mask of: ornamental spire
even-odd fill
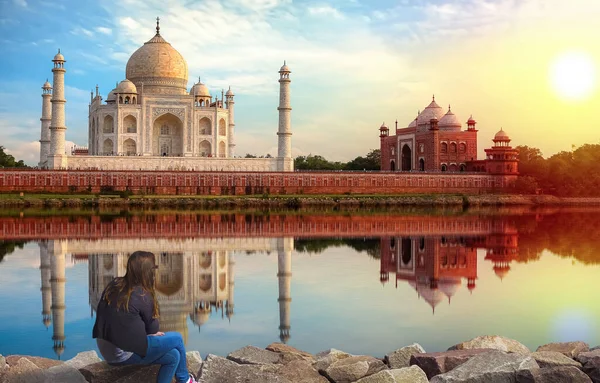
[[[159,35],[160,35],[160,29],[159,22],[160,20],[158,16],[156,19],[156,34]]]

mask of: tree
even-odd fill
[[[380,170],[381,157],[381,153],[379,149],[373,149],[364,157],[360,156],[350,161],[345,165],[344,170]]]
[[[23,160],[16,161],[14,157],[3,150],[6,149],[2,146],[0,146],[0,167],[5,167],[9,168],[18,167],[27,167],[23,161]]]

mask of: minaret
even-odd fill
[[[284,65],[281,67],[279,72],[280,76],[279,80],[280,86],[280,101],[278,109],[279,113],[278,140],[278,171],[293,171],[293,162],[291,150],[291,114],[290,91],[290,81],[289,74],[291,73],[284,60]]]
[[[40,168],[44,168],[48,166],[48,155],[50,151],[50,132],[51,110],[52,85],[46,80],[42,87],[42,108],[41,125],[40,148],[40,160],[38,165]]]
[[[65,153],[65,134],[66,130],[65,119],[65,103],[66,103],[64,91],[64,76],[66,71],[63,66],[65,62],[64,57],[59,50],[53,60],[54,66],[52,70],[53,74],[53,89],[51,102],[52,104],[52,111],[50,128],[50,152],[48,158],[48,167],[53,169],[58,168],[64,168],[66,164]]]
[[[229,254],[228,267],[228,296],[226,304],[226,315],[229,319],[233,316],[234,312],[234,294],[235,280],[234,269],[235,263],[234,252],[230,250]]]
[[[290,337],[290,315],[291,293],[291,280],[292,272],[291,257],[293,246],[293,238],[277,238],[278,264],[278,268],[279,296],[278,300],[279,304],[280,320],[280,338],[283,343],[286,343]]]
[[[52,295],[52,304],[51,308],[52,312],[53,334],[54,347],[53,348],[59,359],[64,350],[64,344],[65,336],[64,332],[65,320],[65,285],[66,281],[65,274],[65,262],[66,242],[55,240],[48,241],[48,248],[51,264],[51,279],[50,279]]]
[[[440,152],[439,131],[438,120],[434,115],[430,121],[430,130],[432,134],[432,140],[433,144],[432,149],[431,164],[426,164],[426,170],[433,171],[441,171],[440,162]]]
[[[51,305],[52,301],[51,286],[51,261],[48,252],[48,240],[43,240],[38,243],[40,250],[40,259],[41,281],[42,305],[42,317],[44,325],[48,328],[51,321]]]
[[[235,147],[234,132],[235,127],[234,112],[234,94],[231,89],[231,86],[226,93],[226,106],[229,112],[229,129],[228,133],[229,143],[229,157],[233,159],[235,154],[234,151]]]

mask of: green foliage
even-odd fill
[[[6,149],[2,146],[0,146],[0,168],[3,167],[9,168],[22,167],[26,167],[28,166],[24,164],[23,160],[16,161],[14,157],[3,150]]]
[[[347,163],[329,161],[320,155],[299,156],[295,158],[294,163],[295,169],[300,170],[376,170],[380,170],[380,162],[381,154],[379,149],[373,149],[365,157],[359,156]]]
[[[17,248],[19,249],[23,249],[23,247],[26,242],[27,241],[22,241],[0,240],[0,262],[2,262],[5,256],[10,254],[14,252]]]
[[[344,170],[380,170],[381,156],[380,149],[373,149],[364,157],[360,156],[348,162],[345,166]]]
[[[330,247],[341,247],[345,246],[353,249],[358,252],[365,252],[370,256],[377,259],[380,258],[380,238],[320,238],[318,239],[297,239],[294,243],[294,247],[296,251],[312,254],[318,254]]]

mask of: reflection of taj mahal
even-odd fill
[[[43,307],[42,311],[43,321],[46,326],[53,325],[54,350],[60,358],[65,346],[65,291],[66,279],[65,268],[68,255],[73,259],[84,259],[88,261],[89,285],[89,303],[93,313],[106,286],[113,278],[125,275],[128,256],[139,248],[153,252],[157,262],[156,286],[160,308],[160,331],[179,331],[187,342],[188,335],[187,317],[199,328],[215,314],[231,321],[234,314],[235,261],[234,250],[267,251],[277,250],[278,256],[279,305],[280,323],[279,330],[281,342],[287,342],[290,336],[291,272],[291,255],[293,247],[293,238],[270,239],[264,238],[249,238],[209,239],[186,239],[178,242],[157,239],[133,240],[72,241],[53,240],[40,242],[41,285]]]
[[[243,171],[293,171],[293,162],[291,156],[291,139],[290,68],[284,64],[279,71],[280,95],[279,106],[278,153],[276,158],[256,158],[248,159],[235,157],[235,144],[234,94],[231,89],[213,96],[206,84],[199,80],[188,89],[188,65],[183,56],[162,37],[157,19],[156,34],[131,55],[126,65],[125,78],[109,92],[104,102],[98,91],[92,92],[89,106],[88,147],[75,150],[71,155],[65,153],[65,137],[66,131],[64,82],[66,61],[60,50],[53,60],[53,83],[46,82],[43,86],[43,99],[39,167],[55,169],[148,170]]]

